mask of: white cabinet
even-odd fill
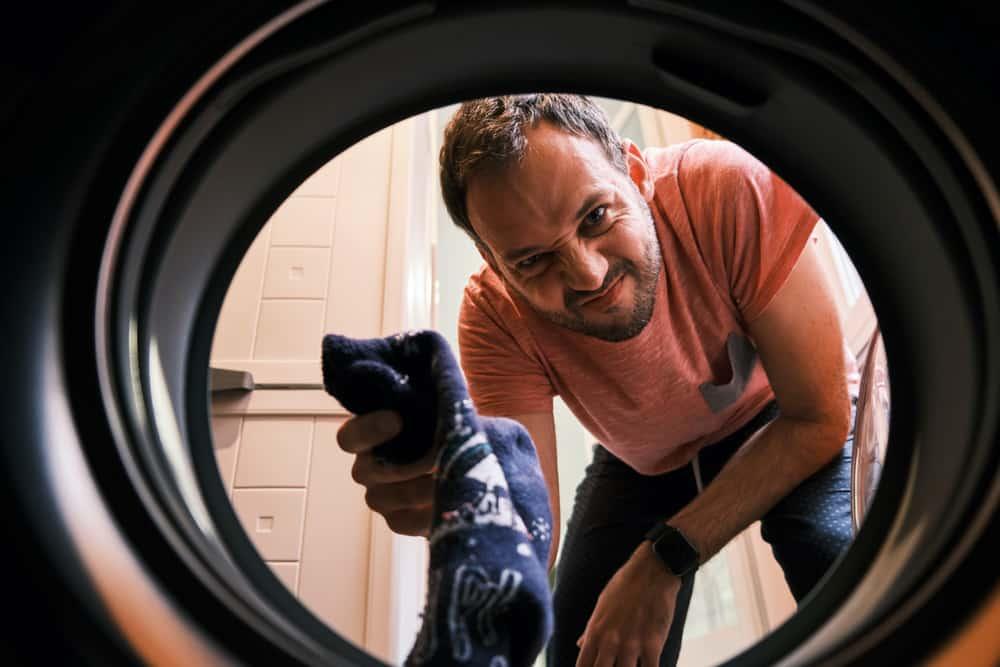
[[[240,454],[235,474],[234,486],[238,488],[254,487],[305,488],[312,449],[316,440],[313,436],[314,418],[308,417],[247,416],[243,421]],[[279,451],[281,456],[274,456]]]
[[[211,355],[211,367],[251,372],[256,383],[297,388],[229,392],[213,396],[213,432],[220,475],[245,531],[275,574],[315,615],[348,640],[393,663],[413,639],[400,635],[398,628],[410,627],[422,601],[422,587],[401,598],[396,583],[401,577],[423,579],[425,564],[418,556],[398,566],[398,551],[411,548],[365,506],[364,491],[349,476],[353,458],[338,449],[336,431],[349,414],[321,388],[321,338],[328,331],[356,337],[375,337],[430,323],[430,234],[424,232],[422,211],[411,207],[417,186],[426,197],[425,174],[415,168],[411,157],[416,136],[412,119],[381,131],[348,149],[311,176],[278,208],[256,238],[237,271],[220,313]]]
[[[305,489],[253,488],[234,489],[232,497],[233,505],[240,520],[262,558],[270,562],[298,562],[301,555],[302,522],[304,517],[305,501]]]

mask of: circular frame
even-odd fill
[[[985,161],[998,155],[981,131],[986,119],[941,97],[943,83],[899,41],[858,29],[858,16],[828,14],[811,5],[774,6],[747,16],[741,9],[644,0],[622,5],[404,5],[389,11],[314,3],[249,11],[199,48],[197,58],[162,69],[173,76],[156,92],[134,74],[122,94],[109,96],[110,116],[82,123],[90,148],[47,175],[60,194],[55,219],[73,221],[22,258],[39,260],[29,272],[57,285],[24,311],[26,357],[12,367],[25,390],[24,423],[5,427],[30,449],[10,493],[22,499],[34,484],[46,491],[22,521],[47,556],[85,616],[94,617],[107,654],[184,650],[188,656],[364,665],[371,660],[317,621],[285,591],[260,560],[237,523],[214,470],[208,421],[207,370],[211,334],[228,281],[257,230],[300,179],[338,152],[381,126],[429,108],[482,94],[547,89],[625,98],[677,112],[740,142],[797,189],[836,231],[866,280],[889,354],[893,403],[891,442],[878,493],[854,545],[788,623],[736,659],[742,664],[821,661],[835,664],[925,652],[948,626],[934,611],[961,594],[974,601],[985,593],[983,564],[993,562],[989,536],[996,531],[998,390],[997,193]],[[134,595],[115,601],[112,584],[124,577]],[[23,195],[15,200],[33,220],[35,198]],[[163,28],[168,38],[193,32],[185,23]],[[149,619],[128,623],[126,615],[145,604]]]

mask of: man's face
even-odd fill
[[[624,173],[611,162],[597,142],[569,134],[543,122],[526,132],[529,146],[522,162],[475,176],[468,185],[467,202],[471,224],[486,248],[479,248],[485,259],[510,287],[551,323],[611,342],[625,340],[639,334],[651,317],[661,257],[648,202],[652,197],[652,187],[639,151],[630,143],[628,156],[629,174]]]

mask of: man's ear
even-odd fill
[[[626,151],[626,164],[629,176],[638,189],[642,197],[648,202],[652,201],[654,194],[654,188],[650,174],[649,168],[640,150],[636,144],[630,140],[623,139],[624,147]]]

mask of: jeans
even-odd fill
[[[670,517],[694,499],[699,492],[692,464],[660,475],[640,475],[601,446],[595,444],[593,460],[577,490],[563,548],[555,573],[554,602],[555,628],[547,649],[548,667],[573,667],[580,651],[576,645],[607,582],[629,558],[653,524]],[[770,545],[796,601],[800,603],[853,539],[850,486],[854,422],[852,409],[852,429],[840,455],[785,496],[761,520],[761,535]],[[736,433],[699,451],[698,459],[703,485],[710,484],[728,460],[751,436],[780,414],[773,401]],[[694,583],[694,574],[683,579],[672,624],[661,657],[661,665],[675,665],[679,655],[684,625]]]

